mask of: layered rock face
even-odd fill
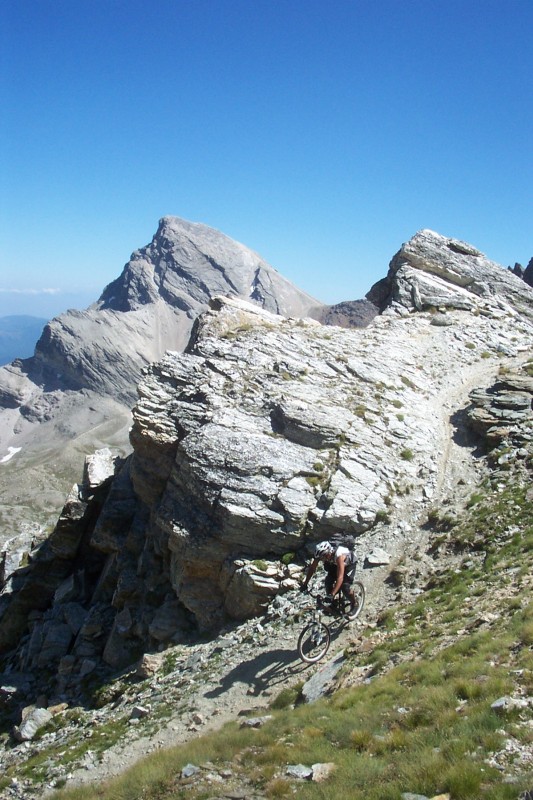
[[[63,549],[59,525],[43,556],[49,559],[47,571],[33,567],[7,580],[0,598],[0,649],[6,651],[21,639],[14,658],[22,669],[32,669],[42,661],[42,642],[47,641],[47,659],[59,661],[62,675],[80,675],[87,659],[120,667],[141,653],[187,637],[194,630],[216,629],[227,619],[243,619],[259,613],[277,593],[290,590],[314,543],[341,529],[357,534],[359,559],[378,546],[399,552],[406,530],[424,519],[441,494],[448,447],[458,413],[470,403],[469,392],[493,386],[504,368],[517,417],[505,417],[510,447],[532,453],[531,356],[533,337],[533,291],[520,279],[488,261],[471,246],[423,230],[394,257],[387,279],[371,293],[383,310],[367,327],[353,330],[323,326],[312,320],[286,319],[239,299],[217,298],[197,320],[185,353],[170,353],[143,372],[131,435],[133,454],[103,485],[102,491],[80,487],[73,493],[73,516],[80,518],[80,527],[61,525],[69,532]],[[38,578],[42,605],[32,616],[20,604]],[[509,397],[491,405],[491,418],[472,415],[489,430]],[[79,617],[67,643],[66,603],[77,606]]]
[[[21,528],[17,523],[21,506],[31,503],[39,507],[46,492],[50,506],[52,490],[63,497],[68,487],[61,476],[83,462],[74,442],[82,436],[95,447],[120,445],[124,454],[129,450],[127,433],[141,369],[162,357],[166,350],[182,351],[188,340],[194,319],[216,294],[240,296],[275,314],[305,316],[322,305],[292,285],[254,252],[210,227],[172,217],[164,217],[150,245],[134,252],[119,278],[109,285],[95,304],[84,311],[68,311],[47,324],[37,344],[33,358],[16,361],[0,370],[0,459],[13,456],[6,468],[0,462],[0,485],[7,513],[0,513],[0,542],[3,528],[7,537]],[[19,488],[16,494],[11,488],[15,482]],[[42,485],[39,494],[32,487]],[[44,473],[40,465],[47,461]]]
[[[139,390],[141,399],[134,411],[132,474],[136,491],[149,506],[159,508],[151,530],[171,548],[171,582],[176,593],[204,626],[235,605],[233,591],[234,560],[254,543],[253,555],[272,559],[342,529],[359,534],[374,528],[395,509],[430,500],[437,484],[444,419],[434,406],[439,395],[479,361],[483,346],[483,360],[497,359],[501,354],[516,355],[531,342],[532,296],[522,284],[502,293],[506,271],[487,262],[485,274],[481,254],[475,251],[477,279],[469,289],[472,266],[460,261],[472,257],[464,245],[424,231],[403,248],[391,265],[393,293],[385,314],[363,331],[353,333],[308,322],[279,321],[227,300],[213,304],[213,311],[202,316],[186,356],[168,356],[161,364],[151,367]],[[427,267],[423,272],[405,261],[406,255]],[[426,306],[435,309],[430,315],[412,314]],[[449,312],[459,308],[473,313]]]
[[[487,305],[491,309],[491,313],[515,311],[529,319],[533,319],[533,310],[531,304],[531,288],[516,276],[496,263],[489,260],[478,250],[468,243],[442,236],[430,230],[422,230],[401,248],[392,260],[387,278],[375,285],[366,297],[382,309],[392,305],[420,311],[435,308],[453,308],[482,313]]]

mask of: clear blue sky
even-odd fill
[[[0,220],[0,314],[23,313],[51,316],[68,307],[87,307],[120,272],[132,251],[150,242],[161,216],[170,214],[209,224],[257,251],[286,277],[325,303],[359,298],[386,273],[390,257],[418,230],[425,227],[469,241],[500,264],[527,263],[533,255],[532,199],[533,2],[529,0],[150,0],[3,0],[0,12]]]

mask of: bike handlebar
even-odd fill
[[[336,598],[321,594],[316,594],[307,589],[302,590],[312,598],[316,600],[317,602],[327,606],[331,605],[336,602]]]

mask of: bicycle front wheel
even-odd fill
[[[302,660],[307,663],[314,663],[320,660],[327,653],[330,643],[330,632],[327,626],[323,623],[313,622],[306,626],[302,631],[298,640],[298,652]]]

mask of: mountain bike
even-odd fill
[[[297,649],[300,657],[305,663],[315,663],[321,660],[326,654],[329,648],[332,632],[331,628],[332,624],[342,627],[359,616],[364,606],[365,600],[365,588],[361,582],[354,582],[352,586],[356,601],[355,609],[348,615],[351,605],[349,599],[343,596],[337,596],[333,601],[329,602],[324,597],[310,594],[316,601],[315,605],[307,608],[312,614],[312,619],[302,630],[298,639]],[[326,622],[323,617],[331,617],[331,623]]]

